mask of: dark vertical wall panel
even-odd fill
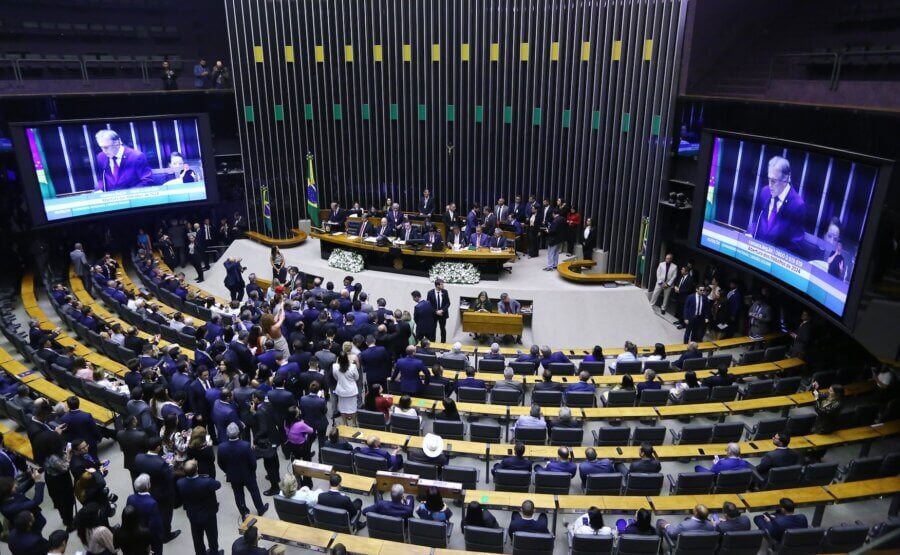
[[[566,199],[599,224],[601,247],[609,251],[612,271],[636,271],[641,217],[650,217],[653,228],[665,166],[677,80],[684,5],[677,0],[315,0],[224,0],[234,71],[235,93],[245,165],[248,212],[261,214],[260,187],[269,187],[276,233],[284,233],[305,215],[306,152],[314,153],[321,207],[332,201],[381,206],[388,197],[412,209],[424,188],[431,188],[441,206],[454,200],[464,212],[472,202],[491,203],[517,194]],[[649,59],[645,56],[645,41],[652,41]]]

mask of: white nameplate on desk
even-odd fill
[[[423,487],[434,487],[439,489],[458,490],[462,490],[464,486],[460,483],[448,482],[436,480],[421,479],[421,477],[418,482],[418,486]]]
[[[333,469],[332,465],[323,464],[300,460],[295,460],[293,464],[298,467],[311,469],[327,473],[332,473]]]
[[[377,243],[377,237],[367,237],[363,239],[364,242],[375,243]]]
[[[331,233],[333,236],[339,236],[344,235],[344,232],[341,232],[340,231]]]
[[[405,480],[419,480],[418,475],[401,473],[395,472],[381,471],[376,472],[376,477],[382,477],[397,478]]]
[[[404,240],[400,240],[398,239],[393,242],[394,245],[398,245],[402,246],[406,244],[406,241]]]

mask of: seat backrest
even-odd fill
[[[764,358],[764,362],[772,362],[784,359],[787,353],[788,348],[785,344],[780,346],[776,346],[770,347],[765,350]]]
[[[656,496],[660,495],[664,478],[663,474],[657,473],[630,473],[625,480],[623,495],[643,495]]]
[[[710,443],[720,443],[739,442],[744,432],[744,425],[740,422],[728,422],[726,423],[719,423],[714,425]]]
[[[496,491],[528,492],[531,482],[532,473],[528,471],[509,470],[503,469],[497,469],[494,473],[494,483]]]
[[[854,481],[872,479],[878,477],[880,472],[881,466],[883,462],[883,456],[879,457],[867,457],[852,460],[849,465],[847,473],[844,479],[845,483]]]
[[[636,390],[633,389],[629,390],[610,390],[606,397],[605,405],[608,407],[630,407],[634,406],[636,398]]]
[[[478,360],[478,372],[501,373],[504,371],[506,365],[505,360],[491,359],[482,359],[484,358]]]
[[[789,417],[786,427],[792,437],[798,437],[810,434],[818,416],[814,414],[793,415]]]
[[[719,540],[719,533],[715,531],[687,531],[678,535],[673,555],[692,555],[695,553],[713,553],[718,546]]]
[[[575,367],[574,363],[570,362],[562,362],[560,363],[550,363],[548,368],[553,376],[575,376]]]
[[[390,424],[392,432],[413,435],[420,435],[421,429],[420,421],[418,416],[413,416],[396,413],[391,416]]]
[[[444,369],[451,370],[465,370],[466,366],[466,360],[454,358],[440,357],[439,361],[441,365]],[[433,367],[434,363],[430,364],[426,362],[425,364],[429,367]],[[431,355],[423,355],[426,356],[433,356]]]
[[[350,534],[354,533],[351,528],[349,514],[345,509],[334,508],[322,505],[317,505],[313,512],[313,519],[316,527],[323,529]]]
[[[704,386],[699,386],[694,388],[688,388],[682,391],[681,400],[682,403],[696,403],[705,402],[708,398],[710,389]]]
[[[398,517],[387,516],[372,512],[367,515],[367,520],[368,536],[372,538],[404,543],[406,542],[404,526],[404,520]]]
[[[381,457],[367,455],[359,453],[354,453],[354,462],[358,474],[370,477],[374,477],[378,471],[388,471],[388,461]]]
[[[822,546],[822,550],[829,553],[836,552],[850,552],[862,546],[868,535],[869,530],[868,526],[862,525],[854,526],[833,526],[826,531]]]
[[[671,369],[671,361],[667,360],[648,360],[644,362],[644,370],[650,369],[657,373],[660,373],[668,371]]]
[[[612,495],[616,496],[620,494],[622,487],[623,477],[621,473],[616,472],[610,473],[592,474],[588,475],[583,485],[585,495]]]
[[[515,431],[515,439],[524,443],[533,445],[536,444],[545,444],[547,439],[547,428],[529,428],[517,427]]]
[[[596,399],[595,392],[587,391],[574,391],[566,393],[565,398],[566,405],[570,407],[581,408],[591,408],[596,406]]]
[[[549,534],[525,532],[515,532],[512,539],[513,551],[513,555],[543,555],[553,552],[555,539],[553,535]]]
[[[756,555],[760,549],[765,536],[763,530],[749,530],[747,531],[734,531],[726,532],[722,535],[718,555]]]
[[[761,419],[751,431],[749,439],[752,440],[760,440],[771,439],[774,435],[774,434],[784,430],[787,424],[787,418],[774,418],[770,419]]]
[[[349,451],[345,451],[327,447],[319,448],[320,462],[324,464],[332,465],[335,470],[352,473],[354,472],[353,463],[353,453]]]
[[[570,555],[603,555],[612,553],[614,537],[610,536],[587,534],[577,534],[572,537],[572,543]]]
[[[513,369],[515,375],[535,375],[537,366],[534,363],[525,361],[514,361],[509,363],[509,367]]]
[[[775,468],[770,469],[767,474],[765,483],[761,489],[777,489],[793,487],[799,482],[802,474],[802,465],[792,465],[783,467]]]
[[[817,553],[825,534],[825,528],[794,528],[785,531],[777,553]]]
[[[713,430],[713,426],[705,425],[687,425],[682,428],[679,444],[702,444],[709,443]]]
[[[420,393],[422,397],[438,400],[443,399],[446,395],[446,390],[444,384],[440,383],[430,383],[425,385],[424,390]]]
[[[802,485],[807,486],[817,485],[824,486],[832,483],[837,475],[838,467],[838,462],[823,462],[805,465],[802,478]]]
[[[489,528],[473,526],[467,526],[464,533],[465,547],[467,551],[475,551],[497,553],[503,553],[506,535],[506,530],[502,528]]]
[[[716,475],[709,472],[692,472],[690,473],[679,473],[673,491],[676,494],[708,494],[711,490]]]
[[[626,374],[637,375],[643,373],[643,361],[638,360],[634,361],[621,361],[616,364],[615,373],[617,375],[622,375]]]
[[[555,426],[550,433],[550,444],[556,446],[580,446],[583,440],[584,430],[581,428],[568,428]]]
[[[666,426],[636,426],[632,434],[631,445],[639,445],[644,442],[654,445],[661,445],[664,443],[666,434]]]
[[[707,364],[706,368],[711,368],[716,369],[723,365],[731,366],[733,359],[731,354],[723,353],[711,355],[707,358]]]
[[[713,488],[713,493],[744,493],[749,489],[753,476],[752,469],[744,469],[740,470],[723,471],[718,473],[715,484]]]
[[[746,351],[741,355],[740,360],[740,365],[748,365],[753,364],[760,363],[764,362],[765,352],[764,348],[755,350]]]
[[[667,404],[670,391],[669,389],[661,389],[657,390],[651,389],[646,389],[641,392],[639,406],[663,406]]]
[[[774,393],[775,382],[771,379],[765,379],[761,380],[757,380],[749,383],[744,395],[744,398],[751,398],[769,396]]]
[[[883,462],[879,470],[879,477],[890,477],[900,474],[900,452],[892,452],[884,456]]]
[[[308,507],[307,503],[304,501],[286,498],[279,494],[273,497],[275,509],[279,519],[286,522],[303,525],[309,525],[310,521]]]
[[[579,373],[582,371],[586,371],[592,376],[603,375],[605,370],[605,361],[583,361],[579,364],[578,369]]]
[[[661,538],[657,536],[647,536],[626,534],[619,536],[616,553],[620,555],[656,554],[659,550]]]
[[[682,366],[682,370],[686,371],[689,370],[697,370],[709,368],[709,363],[707,358],[700,358],[688,359],[683,361]]]
[[[442,468],[441,476],[444,481],[462,483],[464,489],[476,489],[478,481],[478,472],[475,468],[451,465],[447,465]]]
[[[562,391],[538,390],[532,392],[532,403],[544,407],[557,407],[561,405],[563,396]]]
[[[404,473],[417,475],[421,478],[433,480],[436,480],[438,475],[437,466],[432,464],[422,463],[410,460],[405,460],[403,468]]]
[[[469,402],[482,404],[486,403],[487,395],[486,389],[480,388],[460,387],[457,391],[457,397],[460,402]]]
[[[433,425],[433,432],[445,439],[451,439],[464,440],[465,436],[465,424],[463,421],[441,420],[434,420]]]
[[[422,545],[435,548],[448,548],[448,523],[418,519],[408,519],[409,540],[412,545]]]
[[[595,442],[596,446],[622,446],[628,443],[631,433],[631,428],[627,426],[602,426],[594,432]]]
[[[384,431],[388,429],[384,414],[379,411],[372,411],[361,409],[357,410],[357,419],[360,427]]]
[[[535,493],[544,493],[551,494],[568,495],[572,478],[570,474],[566,472],[549,472],[541,471],[534,474]]]
[[[519,405],[523,397],[522,392],[509,388],[494,388],[491,392],[491,404],[495,404],[511,406]]]
[[[437,363],[438,359],[437,355],[426,353],[419,353],[415,353],[415,357],[423,362],[427,367],[431,368]],[[449,366],[445,366],[442,362],[442,367],[449,368]]]
[[[739,391],[739,387],[736,385],[732,385],[728,386],[714,386],[711,391],[709,399],[712,402],[721,402],[734,401]]]
[[[500,441],[502,430],[498,424],[478,422],[472,422],[469,427],[469,432],[470,440],[473,441],[491,443],[499,443]]]
[[[774,395],[787,395],[796,393],[801,385],[801,377],[797,376],[791,377],[778,379],[775,384]]]

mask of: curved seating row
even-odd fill
[[[121,270],[117,278],[124,286],[129,291],[134,292],[137,297],[140,289],[131,279],[125,269],[123,257],[120,254],[116,259]],[[159,308],[159,311],[171,320],[175,312],[183,312],[177,306],[173,306],[163,301],[163,299],[158,298],[153,301]],[[194,321],[196,328],[205,324],[205,320],[197,315],[191,315]]]

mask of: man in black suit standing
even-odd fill
[[[445,233],[449,236],[451,229],[459,225],[460,220],[456,205],[455,203],[451,202],[446,206],[444,214],[442,215],[442,219],[445,229]]]
[[[803,255],[805,204],[800,194],[791,187],[791,167],[788,160],[780,156],[774,156],[769,160],[767,173],[768,187],[764,188],[758,204],[761,208],[757,218],[753,236],[759,240],[801,256]]]
[[[352,499],[341,491],[340,485],[342,480],[340,474],[335,473],[330,476],[329,481],[330,491],[321,493],[316,504],[333,508],[346,510],[351,521],[361,509],[362,505],[362,500],[358,499]]]
[[[690,267],[686,265],[681,267],[680,274],[675,280],[673,288],[676,294],[676,315],[677,319],[674,323],[677,325],[678,329],[683,329],[684,325],[682,322],[684,314],[684,307],[687,300],[695,289],[694,285],[694,281],[690,271]]]
[[[134,469],[136,455],[147,451],[149,436],[144,430],[138,428],[138,421],[136,416],[130,415],[124,420],[124,429],[116,433],[116,440],[123,453],[123,466],[131,473],[132,481],[138,476]]]
[[[226,433],[229,439],[218,446],[218,464],[224,473],[233,490],[235,499],[242,521],[246,519],[249,513],[244,492],[245,487],[249,492],[259,516],[263,516],[269,507],[268,503],[263,504],[256,478],[256,458],[249,443],[240,439],[240,427],[235,423],[230,423],[227,428]]]
[[[434,281],[435,288],[428,292],[427,299],[432,306],[434,310],[435,319],[440,330],[441,342],[446,342],[446,324],[449,314],[450,301],[449,294],[444,288],[444,281],[439,278]]]
[[[683,342],[686,343],[693,341],[701,342],[705,333],[707,322],[708,324],[710,302],[707,296],[705,287],[701,285],[696,288],[696,292],[686,299],[683,311],[683,317],[682,321],[685,327]]]
[[[423,191],[423,195],[420,199],[419,204],[419,215],[426,218],[430,218],[435,210],[435,202],[433,197],[431,197],[430,192],[427,188]]]
[[[174,539],[180,534],[180,530],[172,531],[172,524],[175,496],[175,485],[173,469],[162,456],[162,444],[159,437],[154,436],[148,439],[148,452],[136,455],[134,465],[134,471],[136,475],[147,474],[150,478],[151,487],[149,492],[158,505],[162,520],[163,528],[163,542],[166,543]]]
[[[201,554],[205,553],[221,555],[225,552],[218,549],[218,536],[217,521],[218,503],[216,497],[216,491],[222,487],[220,482],[208,476],[199,476],[197,461],[192,459],[185,462],[183,466],[184,476],[177,481],[176,485],[181,497],[190,524],[195,553]],[[205,533],[210,549],[206,549],[203,537]]]

